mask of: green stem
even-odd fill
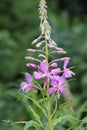
[[[46,57],[46,62],[48,66],[48,44],[46,38],[45,40],[45,49],[46,55],[45,53]]]
[[[48,95],[48,116],[47,114],[48,118],[48,130],[53,130],[53,127],[51,115],[51,106],[50,101],[50,97]]]
[[[52,118],[50,117],[52,117],[51,112],[51,104],[50,97],[47,93],[47,113],[48,125],[48,129],[46,130],[53,130]],[[48,66],[48,46],[47,39],[45,39],[45,48],[46,62]],[[48,81],[47,90],[49,89],[49,83]]]
[[[47,93],[47,98],[46,105],[47,103],[46,109],[47,107],[47,113],[48,125],[48,129],[46,130],[53,130],[52,118],[51,111],[51,99],[49,95]],[[46,30],[48,25],[46,21],[45,23],[46,19],[44,19],[44,29],[45,43],[45,49],[46,63],[48,67],[48,62],[49,58],[48,60],[49,53],[48,46],[48,41],[46,37],[47,37],[47,30]],[[48,80],[47,89],[48,91],[49,88],[49,82]],[[46,18],[46,14],[44,14],[44,18]],[[44,0],[43,3],[45,2]]]

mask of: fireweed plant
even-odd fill
[[[46,2],[45,0],[41,0],[39,6],[40,24],[41,33],[39,37],[35,39],[32,43],[32,45],[36,46],[36,49],[31,48],[26,50],[29,51],[31,53],[36,53],[38,54],[38,58],[36,58],[31,56],[27,56],[24,58],[30,62],[27,65],[27,67],[33,70],[33,72],[32,77],[29,72],[25,72],[24,74],[25,78],[25,81],[20,84],[20,88],[24,93],[28,93],[31,91],[33,91],[38,94],[39,93],[41,93],[41,97],[43,98],[38,101],[34,101],[36,100],[28,96],[29,99],[34,102],[34,103],[41,111],[46,121],[44,124],[44,122],[39,115],[35,114],[35,120],[28,121],[25,126],[24,130],[26,130],[30,127],[35,127],[36,129],[37,130],[54,130],[54,127],[57,123],[57,121],[59,117],[57,107],[57,103],[60,98],[61,95],[64,95],[67,90],[66,87],[66,83],[65,85],[66,80],[70,78],[76,74],[71,70],[73,67],[68,68],[69,60],[70,62],[70,57],[63,57],[56,59],[53,58],[52,54],[64,54],[67,52],[63,49],[57,46],[57,45],[53,40],[50,35],[51,33],[51,28],[48,21],[47,12],[47,7]],[[56,95],[55,104],[55,108],[53,109],[51,102],[52,98],[55,94]],[[43,86],[41,85],[40,84],[39,80],[43,81]],[[64,66],[60,67],[60,65],[61,64]],[[51,61],[49,60],[52,59]],[[25,95],[26,97],[26,94]]]

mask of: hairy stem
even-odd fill
[[[45,40],[45,50],[46,60],[47,66],[48,64],[48,47],[47,40]]]
[[[47,12],[46,7],[47,9],[46,2],[45,0],[41,0],[39,6],[41,7],[39,8],[40,14],[40,18],[41,22],[40,23],[41,33],[44,35],[45,39],[45,53],[47,66],[48,66],[48,62],[49,58],[48,60],[49,53],[48,55],[49,52],[48,47],[48,42],[50,38],[51,29],[49,23],[47,19]],[[49,95],[48,94],[47,92],[47,99],[45,104],[47,104],[46,109],[47,107],[47,113],[48,125],[48,129],[46,130],[53,130],[52,118],[51,111],[51,99]],[[47,89],[48,91],[49,88],[49,82],[48,80]]]
[[[51,106],[50,101],[50,97],[48,95],[48,116],[47,114],[48,118],[48,130],[53,130],[53,127],[51,115]]]

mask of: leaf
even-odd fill
[[[4,122],[8,124],[12,124],[13,122],[14,121],[6,120],[1,120]]]
[[[24,130],[28,130],[28,128],[32,127],[39,128],[43,128],[43,126],[37,122],[32,120],[30,121],[28,121],[25,125]]]
[[[76,120],[79,120],[74,117],[68,114],[69,115],[61,116],[57,119],[54,121],[54,126],[58,124],[56,123],[59,123],[64,120],[69,119],[70,121],[73,120],[78,121]]]
[[[54,121],[57,117],[63,110],[66,106],[66,103],[63,103],[63,104],[59,106],[59,110],[57,112],[56,108],[54,111],[55,111]],[[52,115],[53,117],[54,112]],[[57,106],[56,105],[56,107],[57,107]]]
[[[86,109],[87,105],[87,101],[85,101],[79,108],[77,112],[78,117],[80,118],[80,117],[83,111],[84,112]]]
[[[55,114],[57,110],[57,98],[55,98],[55,107],[51,117],[53,117]]]
[[[38,123],[42,126],[43,126],[42,122],[41,122],[39,114],[37,114],[35,110],[30,106],[29,107],[30,110],[34,116],[36,120],[37,122],[38,120]]]
[[[63,103],[63,104],[59,106],[59,110],[60,112],[66,107],[67,103]]]
[[[39,116],[31,106],[29,106],[30,111],[32,112],[35,118],[36,119],[40,121],[40,117]]]
[[[45,116],[47,116],[46,112],[45,111],[38,102],[31,98],[31,97],[25,96],[30,100],[42,111]]]
[[[87,123],[87,117],[85,117],[82,121],[85,123]]]

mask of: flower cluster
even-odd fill
[[[34,71],[33,76],[35,80],[38,80],[43,79],[44,83],[43,88],[47,90],[47,92],[49,95],[55,92],[57,92],[58,97],[61,95],[59,94],[64,94],[66,90],[66,86],[64,85],[67,78],[69,78],[73,76],[74,75],[76,74],[74,73],[70,70],[72,68],[67,68],[67,66],[69,62],[70,58],[69,57],[66,57],[58,59],[58,61],[62,61],[63,63],[63,68],[62,70],[59,66],[58,68],[58,64],[54,61],[53,62],[48,64],[48,66],[45,60],[41,61],[40,61],[39,65],[38,65],[31,63],[27,64],[28,67],[32,69],[36,69],[38,71]],[[36,92],[38,91],[38,87],[34,86],[32,83],[32,78],[28,72],[26,72],[25,75],[26,82],[22,82],[20,86],[21,86],[21,90],[27,93],[28,92],[31,90],[34,90]],[[47,88],[48,84],[51,87]]]
[[[52,59],[51,63],[50,61],[49,63],[49,57],[52,56],[53,53],[60,54],[65,54],[66,52],[61,48],[57,47],[57,45],[50,37],[51,29],[49,24],[47,20],[47,13],[46,8],[47,8],[45,0],[41,0],[40,5],[39,12],[40,10],[40,18],[41,22],[40,25],[41,31],[41,35],[31,43],[35,45],[36,45],[36,49],[28,49],[26,50],[32,53],[39,53],[37,58],[29,56],[25,57],[28,61],[32,61],[32,63],[29,62],[27,65],[30,69],[34,69],[33,76],[34,80],[38,80],[43,79],[43,89],[46,90],[46,91],[48,95],[52,94],[56,92],[59,98],[60,94],[64,94],[66,90],[65,82],[67,78],[71,78],[71,77],[76,74],[72,72],[71,69],[73,67],[69,68],[67,67],[69,63],[70,58],[68,57],[64,57],[57,59]],[[34,90],[36,92],[38,91],[38,87],[34,85],[33,86],[32,78],[28,72],[26,72],[25,75],[26,82],[23,82],[20,84],[21,90],[27,93],[28,92],[31,90]],[[63,65],[60,69],[59,65],[59,62],[62,62]],[[38,63],[36,64],[34,64],[33,61],[36,62]],[[40,49],[37,49],[38,48]]]

